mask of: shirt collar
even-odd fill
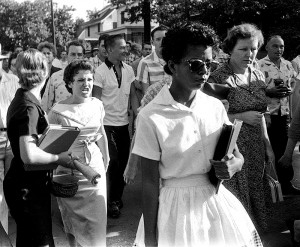
[[[115,65],[110,61],[109,62],[108,58],[106,58],[105,61],[106,66],[110,69]],[[123,64],[122,60],[121,62],[120,60],[120,66],[123,67],[124,67]]]
[[[163,105],[167,105],[176,106],[177,109],[178,107],[182,109],[183,107],[186,108],[191,109],[187,107],[175,101],[170,92],[167,84],[165,84],[159,93],[154,99],[153,102],[157,104]],[[191,108],[195,105],[195,102],[200,100],[201,98],[201,94],[205,94],[204,93],[200,91],[200,89],[196,91],[196,94],[194,99],[191,105]]]
[[[269,64],[274,64],[270,59],[268,55],[265,57],[265,61],[271,63]],[[280,63],[285,64],[289,63],[284,59],[281,57],[280,59]]]

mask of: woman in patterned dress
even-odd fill
[[[73,170],[74,175],[79,179],[79,187],[75,196],[70,198],[57,198],[62,217],[64,228],[71,246],[92,246],[97,247],[106,245],[106,224],[107,220],[106,211],[106,171],[109,161],[107,140],[103,125],[104,109],[102,102],[96,98],[91,97],[93,86],[93,67],[89,62],[82,60],[75,60],[68,65],[64,72],[64,79],[67,89],[72,95],[72,96],[60,102],[53,106],[49,113],[49,123],[80,127],[81,132],[70,149],[73,155],[81,163],[89,167],[92,171],[100,174],[101,178],[97,179],[98,184],[93,184],[79,171]],[[58,168],[55,173],[58,175],[71,173],[71,169]]]
[[[209,94],[217,96],[220,99],[226,99],[229,103],[228,115],[230,120],[239,119],[244,122],[237,142],[245,161],[242,171],[234,175],[232,179],[224,183],[227,188],[240,200],[250,215],[255,224],[256,228],[260,231],[267,231],[267,204],[270,198],[267,182],[264,175],[265,164],[270,165],[274,160],[274,156],[270,142],[268,137],[264,115],[267,109],[267,99],[265,93],[266,87],[263,74],[251,65],[255,60],[258,49],[263,45],[263,37],[261,31],[251,24],[243,24],[232,28],[224,42],[223,50],[230,55],[229,61],[220,67],[211,74],[208,82],[227,85],[222,90],[212,91]],[[205,88],[212,85],[206,84]]]

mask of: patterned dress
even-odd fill
[[[251,217],[257,229],[263,231],[267,231],[267,210],[270,199],[270,195],[268,189],[268,185],[264,175],[265,159],[265,149],[262,136],[261,126],[253,126],[244,122],[237,142],[240,151],[244,157],[245,162],[241,171],[235,174],[233,178],[223,183],[242,203]],[[227,98],[229,105],[228,114],[235,114],[250,111],[254,111],[265,112],[267,108],[267,99],[265,93],[265,89],[266,87],[263,74],[258,70],[249,67],[251,73],[249,85],[242,85],[242,83],[239,79],[233,72],[227,63],[221,67],[214,71],[211,75],[215,82],[221,84],[227,84],[230,88]]]

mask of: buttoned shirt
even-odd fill
[[[193,101],[189,108],[175,101],[170,93],[167,85],[165,85],[156,97],[146,106],[139,113],[137,119],[137,126],[135,142],[132,152],[140,156],[153,160],[159,161],[159,170],[161,179],[184,177],[195,174],[203,174],[208,172],[211,168],[210,161],[213,157],[214,151],[224,123],[230,124],[225,108],[219,100],[209,96],[198,90]]]
[[[136,80],[141,81],[141,82],[146,84],[151,85],[162,80],[171,81],[171,76],[167,74],[164,70],[165,61],[157,56],[155,49],[152,53],[141,60],[138,66]]]
[[[41,103],[43,110],[47,112],[48,113],[53,105],[57,102],[64,100],[72,95],[67,91],[65,82],[63,81],[64,70],[61,70],[51,75],[46,87],[45,91],[43,95]]]
[[[282,79],[285,86],[291,87],[291,83],[296,76],[296,73],[291,63],[283,58],[280,59],[280,66],[279,68],[270,60],[268,56],[267,56],[258,61],[259,69],[264,73],[265,77],[265,81],[268,89],[275,87],[274,79]],[[268,98],[268,109],[271,115],[278,115],[280,110],[281,116],[290,114],[289,97],[277,98]]]
[[[102,92],[101,99],[103,103],[105,111],[105,116],[103,121],[104,125],[113,126],[123,126],[129,124],[128,115],[128,104],[130,92],[130,88],[131,84],[135,79],[134,74],[132,67],[126,64],[127,63],[120,62],[121,66],[122,77],[118,80],[114,66],[107,58],[95,71],[95,80],[94,84],[102,88]]]

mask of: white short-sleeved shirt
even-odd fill
[[[121,67],[122,69],[122,76],[121,85],[119,89],[117,78],[114,72],[113,68],[110,64],[105,61],[97,68],[95,72],[95,76],[94,85],[99,86],[102,90],[101,100],[102,100],[105,110],[104,125],[113,126],[123,126],[129,124],[128,115],[128,103],[130,92],[130,88],[131,84],[135,79],[134,73],[132,67],[123,62]]]
[[[137,119],[137,126],[135,144],[132,152],[140,156],[153,160],[159,161],[159,166],[160,178],[165,179],[183,177],[195,174],[203,174],[208,172],[211,167],[209,160],[213,158],[214,151],[224,123],[231,124],[229,120],[225,109],[221,101],[209,96],[198,90],[190,108],[187,107],[175,101],[171,95],[166,84],[157,96],[146,106],[140,112]]]

